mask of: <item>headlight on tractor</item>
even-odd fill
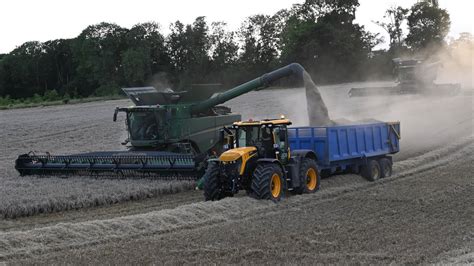
[[[227,173],[230,173],[239,175],[241,171],[242,161],[241,157],[237,160],[233,161],[223,161],[222,164],[225,168]]]

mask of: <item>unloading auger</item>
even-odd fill
[[[241,120],[241,115],[232,113],[230,108],[218,105],[251,91],[266,88],[273,82],[287,76],[293,76],[302,81],[304,69],[300,64],[293,63],[221,93],[215,93],[215,86],[199,86],[199,90],[184,91],[176,92],[169,90],[161,92],[152,87],[127,88],[123,90],[136,105],[129,107],[116,107],[112,120],[116,121],[119,113],[124,112],[126,117],[125,122],[129,137],[121,144],[127,145],[128,150],[122,151],[105,151],[68,155],[36,154],[32,152],[20,155],[16,160],[15,167],[21,175],[82,175],[124,177],[154,177],[162,179],[175,179],[196,180],[203,172],[207,159],[223,152],[226,139],[224,127]]]

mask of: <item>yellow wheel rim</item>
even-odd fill
[[[317,186],[317,174],[315,169],[313,168],[309,168],[307,171],[306,175],[307,179],[307,183],[306,185],[308,190],[311,191],[315,190]]]
[[[278,198],[281,192],[281,180],[279,175],[275,173],[274,173],[271,178],[271,193],[274,198]]]

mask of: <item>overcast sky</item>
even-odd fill
[[[117,23],[121,26],[129,28],[138,22],[157,21],[161,26],[164,33],[168,32],[169,24],[177,20],[190,24],[198,16],[206,16],[208,21],[226,21],[231,29],[237,29],[245,17],[258,13],[271,14],[283,8],[289,8],[292,4],[305,2],[302,0],[245,0],[233,1],[213,0],[187,1],[181,0],[155,1],[149,0],[83,0],[79,1],[49,0],[3,0],[0,4],[0,53],[8,53],[16,47],[27,41],[44,41],[61,38],[74,38],[89,25],[104,21]],[[386,43],[389,39],[386,33],[371,21],[382,19],[384,12],[388,7],[398,5],[409,7],[417,0],[359,0],[360,6],[356,15],[356,21],[366,26],[368,30],[375,33],[379,32],[385,36]],[[474,0],[439,0],[441,7],[447,9],[451,16],[452,23],[450,36],[457,37],[460,32],[473,32],[473,19],[471,14],[474,4]]]

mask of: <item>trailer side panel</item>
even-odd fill
[[[311,149],[317,154],[319,165],[326,167],[336,167],[339,163],[345,165],[352,160],[356,163],[361,164],[357,160],[397,153],[399,150],[400,126],[399,122],[382,122],[378,123],[351,125],[343,125],[323,127],[293,127],[288,129],[290,147],[292,150],[305,149]]]

